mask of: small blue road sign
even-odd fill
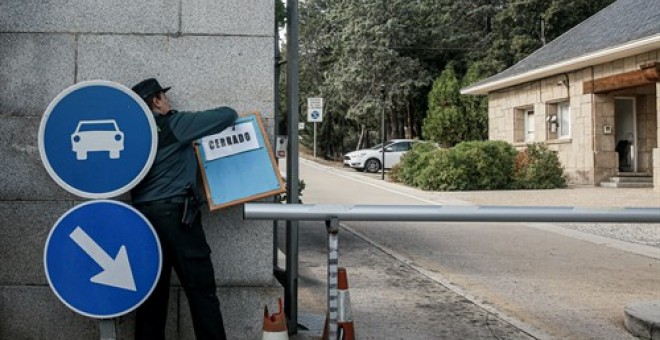
[[[137,308],[151,293],[155,287],[161,271],[162,259],[161,247],[154,229],[146,218],[131,206],[117,201],[97,200],[83,203],[69,210],[55,223],[46,241],[44,253],[44,265],[47,279],[56,296],[67,306],[78,313],[90,317],[104,319],[123,315]]]
[[[102,80],[80,82],[70,87],[59,94],[49,105],[42,118],[38,138],[39,149],[42,161],[49,175],[64,189],[79,196],[89,198],[111,198],[125,193],[139,183],[149,170],[155,157],[157,145],[157,134],[155,121],[151,112],[144,102],[131,90],[120,84]]]
[[[308,103],[307,107],[308,113],[307,122],[322,122],[323,110],[323,98],[308,98]]]

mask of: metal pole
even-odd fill
[[[299,180],[298,139],[299,103],[298,80],[299,65],[298,36],[298,0],[287,0],[287,96],[288,118],[288,139],[289,137],[287,164],[287,205],[294,205],[298,203]],[[287,328],[290,334],[297,334],[298,306],[298,227],[298,222],[289,220],[286,225],[286,245],[287,249],[286,264],[285,307],[285,313],[288,318]]]
[[[279,44],[279,29],[276,15],[274,21],[274,107],[273,111],[274,119],[274,123],[273,148],[275,149],[277,145],[277,137],[279,134],[279,108],[280,102],[279,97],[280,71],[281,69],[280,64],[281,58]],[[274,219],[273,224],[273,268],[278,269],[278,221]],[[275,158],[278,165],[279,163],[279,158]]]
[[[384,180],[385,174],[385,144],[386,140],[385,131],[385,85],[381,83],[380,88],[382,102],[381,127],[381,138],[382,142],[381,159],[381,179]]]
[[[113,319],[103,319],[99,321],[100,340],[115,340],[117,339],[116,334],[116,329],[115,320]]]
[[[244,218],[249,219],[269,219],[323,221],[333,218],[337,218],[343,221],[395,221],[428,222],[438,221],[445,222],[592,222],[615,223],[622,222],[645,223],[660,223],[660,208],[609,208],[551,207],[523,206],[486,206],[418,205],[332,205],[328,204],[310,205],[286,205],[263,203],[245,203],[244,208]]]
[[[314,133],[313,131],[314,136],[313,149],[313,154],[315,160],[317,156],[316,150],[317,148],[317,123],[315,120],[314,125]]]
[[[339,221],[336,217],[326,221],[326,227],[328,234],[327,257],[328,255],[327,278],[327,282],[328,286],[327,295],[328,325],[328,339],[337,339],[338,305],[339,307],[338,296],[338,241]]]

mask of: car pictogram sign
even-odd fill
[[[80,82],[61,92],[50,104],[42,117],[38,139],[39,149],[42,161],[49,175],[64,189],[79,196],[87,198],[109,198],[121,195],[137,185],[149,170],[155,157],[157,145],[157,132],[153,115],[144,102],[131,90],[120,84],[103,80]]]

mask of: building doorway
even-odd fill
[[[637,129],[636,122],[635,97],[617,97],[615,101],[615,150],[618,154],[619,165],[618,172],[637,172]]]

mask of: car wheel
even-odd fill
[[[120,154],[119,151],[110,151],[109,153],[109,157],[112,159],[116,159],[120,158]]]
[[[380,168],[380,161],[379,161],[376,159],[370,159],[366,161],[365,166],[365,170],[368,172],[373,173],[378,172],[378,171]]]
[[[77,160],[86,160],[87,158],[87,152],[83,152],[80,151],[76,152],[76,156]]]

